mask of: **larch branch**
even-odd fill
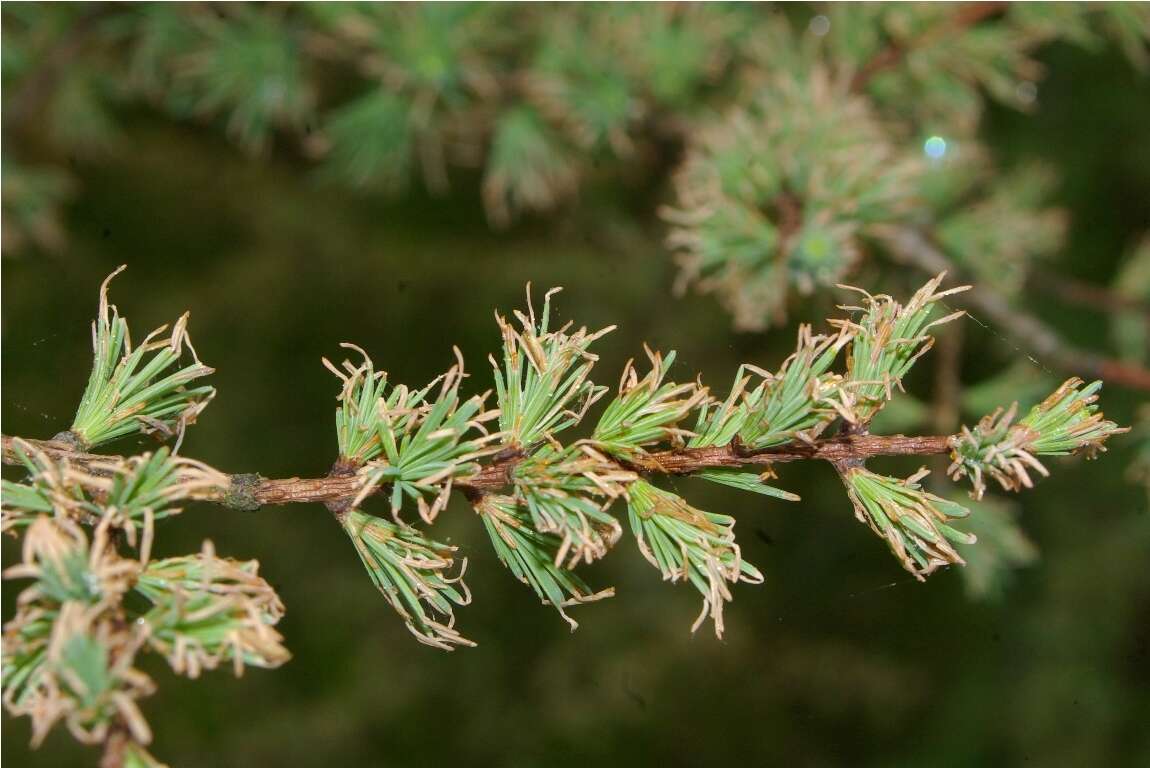
[[[624,466],[628,469],[651,475],[686,475],[708,468],[738,468],[803,460],[824,460],[829,462],[856,461],[883,455],[937,455],[949,452],[950,436],[881,436],[864,434],[839,436],[808,443],[796,442],[763,450],[747,451],[735,443],[711,447],[673,449],[650,453]],[[271,479],[252,474],[232,474],[229,485],[199,498],[233,508],[253,509],[263,506],[313,502],[328,504],[352,499],[362,491],[362,479],[356,475],[336,474],[323,477]],[[513,456],[482,465],[477,474],[453,481],[453,487],[469,495],[500,491],[510,483],[510,473],[522,457]],[[54,460],[67,460],[79,466],[89,467],[93,464],[115,462],[122,457],[79,452],[66,442],[22,439],[29,445]],[[20,464],[20,457],[15,437],[3,435],[3,463]]]

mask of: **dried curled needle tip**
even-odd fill
[[[140,346],[133,348],[126,321],[108,301],[107,292],[111,279],[123,270],[123,265],[106,279],[101,287],[98,318],[92,324],[93,366],[89,380],[68,435],[85,449],[133,433],[157,434],[164,439],[176,437],[178,447],[186,426],[193,423],[215,395],[215,389],[209,386],[187,387],[193,381],[213,373],[213,369],[201,363],[187,333],[188,312],[181,316],[166,337],[167,326],[161,326],[148,335]],[[191,363],[181,363],[185,350],[192,357]]]
[[[227,476],[196,460],[172,455],[166,447],[154,452],[126,458],[112,457],[80,464],[64,458],[53,458],[25,441],[17,440],[13,446],[29,474],[27,483],[3,482],[3,522],[0,529],[10,531],[24,527],[46,513],[83,523],[102,523],[123,532],[129,546],[138,548],[142,563],[148,560],[156,520],[178,514],[181,510],[173,505],[185,500],[214,498],[231,483]]]
[[[546,292],[542,315],[536,319],[528,284],[527,293],[528,313],[514,312],[523,330],[518,330],[496,312],[496,318],[503,340],[503,365],[490,358],[495,374],[495,386],[499,409],[499,424],[507,445],[525,447],[550,437],[580,422],[591,405],[606,392],[606,388],[594,385],[588,377],[598,357],[588,351],[593,342],[613,330],[614,325],[592,333],[585,328],[570,332],[571,323],[550,331],[551,296],[562,289],[556,288]]]
[[[134,701],[154,691],[151,680],[133,667],[134,657],[145,639],[139,627],[121,620],[120,602],[137,577],[141,563],[117,555],[106,520],[100,523],[90,539],[79,524],[67,518],[39,517],[26,529],[22,563],[5,570],[4,578],[33,580],[18,596],[16,616],[5,625],[3,647],[4,703],[12,714],[31,716],[35,746],[57,722],[64,722],[75,739],[84,743],[102,742],[114,718],[125,723],[136,740],[146,744],[151,732]]]
[[[851,467],[840,472],[855,510],[857,519],[866,524],[886,542],[900,563],[920,581],[938,568],[953,564],[964,565],[965,561],[954,548],[953,543],[974,544],[975,537],[951,527],[950,521],[966,517],[970,512],[961,505],[922,490],[918,481],[929,473],[924,468],[906,480],[880,475],[860,467]]]
[[[449,573],[455,564],[454,556],[455,548],[426,538],[414,527],[400,526],[352,508],[342,515],[341,523],[352,541],[373,582],[420,642],[449,652],[456,646],[475,646],[473,642],[462,636],[454,627],[455,620],[453,606],[469,605],[471,597],[463,578],[466,568],[466,558],[462,561],[458,574],[452,577]]]
[[[516,499],[524,504],[537,531],[558,536],[561,543],[555,554],[555,565],[570,568],[581,562],[589,563],[604,556],[621,536],[621,525],[607,510],[613,501],[624,495],[627,484],[636,479],[636,474],[622,469],[587,443],[566,448],[558,445],[547,445],[518,463],[511,474]]]
[[[937,291],[946,275],[944,271],[921,287],[904,306],[888,295],[873,296],[860,288],[843,285],[837,287],[861,293],[864,298],[863,307],[844,306],[840,309],[862,313],[858,320],[830,320],[832,325],[852,332],[853,338],[847,358],[847,375],[843,385],[845,396],[839,412],[852,424],[866,426],[893,396],[895,389],[902,391],[902,380],[917,360],[934,346],[934,338],[928,332],[931,328],[944,324],[964,315],[964,311],[957,311],[937,319],[930,319],[936,304],[946,297],[968,290],[971,286],[962,286],[942,291]]]
[[[474,506],[483,523],[498,557],[517,579],[532,588],[545,605],[553,605],[574,632],[578,625],[563,609],[579,604],[597,601],[614,595],[614,588],[594,592],[571,570],[556,562],[565,540],[553,533],[543,533],[534,528],[529,513],[523,504],[508,496],[486,495]]]
[[[1102,382],[1096,381],[1084,387],[1082,379],[1070,378],[1016,424],[1017,402],[1007,410],[1000,409],[982,418],[974,428],[964,427],[961,433],[950,439],[952,462],[947,472],[954,481],[969,476],[972,484],[972,496],[979,500],[985,492],[987,475],[1005,490],[1014,491],[1032,487],[1031,470],[1045,477],[1050,473],[1036,456],[1063,455],[1085,451],[1089,457],[1106,450],[1104,442],[1112,436],[1129,431],[1106,419],[1096,405]]]
[[[676,353],[672,351],[664,358],[662,354],[644,347],[652,369],[641,379],[631,359],[625,367],[618,390],[618,397],[607,406],[594,431],[592,443],[606,453],[631,461],[640,460],[645,453],[644,446],[667,442],[681,446],[693,433],[678,426],[707,396],[707,389],[695,383],[678,384],[664,381],[668,371],[675,361]]]
[[[742,559],[740,547],[735,543],[733,518],[696,509],[676,494],[658,488],[643,480],[638,480],[628,487],[628,508],[631,527],[643,556],[659,570],[665,580],[690,582],[703,597],[702,608],[690,631],[695,632],[709,616],[713,622],[716,636],[721,638],[724,630],[723,605],[733,599],[729,585],[740,582],[756,584],[763,582],[763,576],[754,566]]]
[[[243,674],[245,666],[276,668],[291,658],[274,626],[284,615],[283,604],[273,588],[258,574],[258,561],[242,562],[216,556],[211,541],[205,541],[201,553],[151,562],[139,577],[136,590],[151,602],[152,607],[142,618],[149,628],[148,644],[166,657],[174,672],[194,678],[224,662],[230,662],[237,677]]]

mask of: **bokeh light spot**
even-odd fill
[[[946,140],[939,136],[931,136],[924,142],[923,149],[924,153],[930,158],[935,160],[940,159],[946,154],[948,147]]]

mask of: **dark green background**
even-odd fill
[[[161,691],[142,705],[156,732],[155,753],[175,766],[702,765],[1145,765],[1150,763],[1150,527],[1145,492],[1122,479],[1132,452],[1119,438],[1099,463],[1068,462],[1019,501],[1024,524],[1043,552],[996,603],[971,603],[955,571],[916,584],[854,515],[829,466],[785,466],[780,482],[805,498],[795,506],[680,482],[700,507],[736,514],[744,555],[765,572],[765,585],[736,587],[724,641],[688,632],[699,602],[691,589],[664,584],[626,539],[606,561],[586,571],[593,586],[617,585],[617,598],[572,611],[583,626],[574,634],[497,563],[468,507],[455,502],[435,526],[468,556],[475,603],[459,613],[460,628],[480,646],[447,654],[417,645],[370,584],[343,532],[320,506],[267,509],[252,515],[197,505],[159,529],[158,555],[192,552],[209,536],[223,555],[257,559],[289,608],[281,627],[295,659],[277,672],[251,670],[239,681],[222,669],[195,682],[174,677],[155,657],[147,661]],[[350,195],[317,182],[309,166],[281,154],[252,160],[225,143],[215,128],[168,123],[148,113],[123,114],[129,140],[106,158],[73,163],[80,191],[66,213],[69,247],[60,254],[22,254],[3,259],[3,430],[43,438],[67,427],[87,374],[90,321],[101,279],[120,262],[130,264],[111,292],[138,335],[190,308],[192,337],[203,360],[217,368],[218,397],[186,439],[184,453],[225,469],[276,476],[321,474],[333,461],[336,381],[318,362],[342,341],[358,342],[397,380],[418,384],[450,365],[453,343],[466,353],[476,390],[490,386],[487,356],[499,342],[491,310],[520,307],[525,283],[566,286],[556,305],[561,317],[620,329],[603,341],[600,380],[611,384],[642,342],[681,352],[674,374],[724,387],[743,360],[772,367],[792,348],[793,328],[766,335],[737,335],[711,298],[671,298],[674,270],[652,211],[667,195],[664,167],[607,177],[564,214],[494,235],[484,223],[474,178],[459,177],[447,199],[413,194],[399,202]],[[1057,200],[1073,213],[1070,243],[1052,269],[1104,285],[1124,250],[1150,221],[1150,88],[1119,57],[1058,48],[1044,53],[1050,69],[1034,116],[992,111],[986,137],[1003,161],[1044,158],[1063,174]],[[12,765],[93,765],[98,754],[55,732],[37,755],[27,752],[28,724],[5,717],[3,756]],[[966,321],[965,379],[975,382],[1019,356],[974,322]],[[1105,345],[1104,319],[1034,298],[1031,306],[1079,344]],[[919,278],[868,268],[854,278],[862,285],[906,292]],[[1109,388],[1107,414],[1129,424],[1138,397]],[[796,320],[824,318],[831,296],[798,308]],[[929,393],[929,369],[914,381],[918,394]]]

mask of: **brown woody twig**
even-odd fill
[[[746,452],[736,442],[723,446],[667,450],[648,454],[638,463],[628,464],[626,468],[646,474],[684,475],[707,468],[733,468],[816,459],[830,462],[857,461],[880,455],[939,455],[949,451],[949,436],[882,436],[858,434],[839,436],[808,443],[797,442],[760,451]],[[264,506],[312,502],[337,505],[356,497],[362,490],[362,480],[355,474],[335,473],[325,477],[271,479],[251,474],[230,474],[230,485],[203,499],[233,508],[250,510]],[[484,464],[476,475],[456,480],[452,486],[468,496],[498,491],[509,484],[510,472],[523,456],[519,454]],[[119,457],[79,452],[66,442],[24,439],[24,442],[55,460],[65,459],[80,466],[114,461]],[[3,463],[18,464],[20,459],[15,437],[2,435]]]

